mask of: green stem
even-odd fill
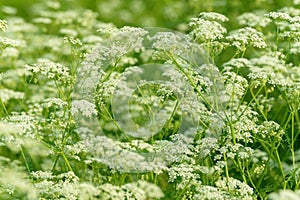
[[[176,99],[176,103],[169,118],[167,124],[168,122],[168,125],[169,127],[172,121],[172,117],[173,118],[179,105],[179,101],[177,100]]]
[[[198,88],[192,79],[185,71],[183,68],[176,60],[173,56],[174,55],[169,54],[168,55],[172,60],[175,65],[180,72],[183,73],[188,80],[188,81],[191,85],[193,88],[202,99],[207,106],[212,110],[216,111],[217,115],[221,117],[217,111],[214,107],[207,99]]]
[[[251,104],[254,100],[254,98],[256,98],[260,93],[264,87],[265,86],[265,82],[259,89],[256,94],[254,94],[253,98],[248,102],[247,106],[241,113],[237,118],[236,120],[237,122],[240,118],[241,117],[242,117],[244,113],[245,113],[247,109]],[[241,105],[242,104],[240,104],[237,110],[239,110],[239,109]],[[250,89],[249,89],[250,91],[252,90]]]
[[[220,118],[225,120],[231,124],[233,123],[230,121],[228,116],[224,108],[222,109],[224,114],[225,118],[220,114],[218,106],[218,102],[217,101],[215,106],[209,102],[209,101],[202,93],[198,88],[197,86],[189,75],[180,64],[179,64],[171,53],[167,53],[167,54],[171,59],[175,65],[178,70],[188,79],[188,81],[193,88],[196,92],[202,99],[207,106],[208,106],[210,110],[215,112]],[[218,89],[215,87],[213,88],[215,93],[218,97]],[[221,106],[223,106],[222,103]],[[215,83],[214,85],[215,86]]]
[[[127,175],[125,172],[124,174],[120,174],[122,175],[118,178],[119,180],[119,186],[122,186],[125,182]]]
[[[285,180],[285,175],[282,165],[280,157],[278,151],[277,147],[275,150],[275,157],[277,161],[278,165],[282,175],[282,177],[284,181],[284,188],[282,189],[286,189],[286,184],[287,184]]]
[[[27,161],[24,151],[22,146],[20,146],[20,148],[21,154],[24,160],[26,168],[30,176],[31,172],[30,167],[29,168],[29,163]]]
[[[225,153],[223,153],[225,165],[225,171],[227,183],[229,183],[229,172],[228,167],[227,158]]]
[[[62,150],[61,154],[65,162],[68,169],[68,170],[73,172],[73,170],[66,156],[65,155],[65,154]]]
[[[9,114],[6,108],[6,107],[3,102],[1,98],[0,97],[0,102],[2,107],[3,107],[4,112],[8,117]]]
[[[183,195],[188,189],[188,187],[192,179],[191,179],[187,182],[189,183],[186,183],[184,187],[178,195],[175,195],[178,197],[175,199],[181,200]]]
[[[291,134],[291,147],[292,161],[293,169],[295,172],[296,168],[295,154],[294,150],[295,134],[295,110],[293,110],[292,113],[292,125],[291,129],[292,127]],[[297,174],[296,176],[294,172],[295,183],[296,181],[297,183]]]
[[[297,168],[295,166],[295,161],[294,148],[294,144],[295,136],[294,138],[295,134],[295,113],[293,109],[292,114],[292,125],[291,129],[292,127],[291,134],[291,145],[292,161],[293,169]]]
[[[292,119],[292,113],[291,111],[287,118],[286,123],[283,125],[283,129],[285,129],[285,131],[289,123]]]
[[[260,198],[260,199],[264,199],[262,195],[258,189],[258,186],[257,188],[251,177],[251,175],[249,171],[248,166],[245,168],[247,168],[246,171],[248,178],[248,179],[250,182],[252,186],[253,187]]]
[[[64,99],[62,100],[67,100],[67,96],[66,98],[65,93],[59,85],[55,79],[54,81],[55,85],[58,91],[59,98]]]
[[[294,112],[296,121],[295,125],[296,124],[298,124],[300,120],[299,115],[297,111]],[[298,137],[300,133],[299,131],[297,131],[294,138],[298,138]],[[296,130],[297,130],[297,129],[296,128]]]
[[[51,169],[52,173],[54,171],[56,166],[59,159],[59,155],[57,155],[55,159],[54,163],[52,167],[52,171]]]
[[[237,162],[238,160],[238,166],[242,176],[244,183],[248,184],[247,183],[247,180],[245,174],[243,165],[240,160],[240,158],[238,158]]]
[[[206,47],[207,47],[206,49],[207,53],[206,51],[207,56],[206,54],[206,60],[207,64],[210,64],[210,59],[209,61],[210,55],[211,42],[210,41],[208,42]]]
[[[267,160],[263,171],[261,175],[260,176],[259,180],[257,181],[256,188],[260,188],[260,186],[264,178],[266,173],[267,173],[268,166],[271,159],[271,155],[269,155],[268,160]]]
[[[124,131],[119,125],[111,114],[108,110],[106,106],[104,104],[103,108],[104,107],[106,113],[108,114],[109,118],[116,127],[126,139],[126,140],[130,141],[130,139],[126,134]]]
[[[259,103],[256,97],[257,97],[253,92],[253,90],[250,90],[250,92],[256,104],[258,109],[262,115],[265,121],[268,121],[268,119],[264,112],[263,111],[258,105],[259,105]]]
[[[229,125],[230,127],[230,131],[232,139],[233,144],[235,145],[236,143],[236,141],[234,129],[232,122],[231,121]]]
[[[277,51],[279,48],[279,27],[280,26],[276,25],[276,43]]]

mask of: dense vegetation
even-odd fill
[[[0,0],[0,199],[102,199],[123,200],[178,199],[212,200],[241,199],[300,199],[300,152],[299,148],[300,70],[300,1],[262,0],[243,1],[207,0],[144,1],[134,0],[125,1],[59,0],[44,1],[30,0],[25,2],[14,0],[10,1]]]

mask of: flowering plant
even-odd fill
[[[0,21],[0,84],[0,199],[135,199],[139,200],[160,199],[276,199],[299,198],[299,110],[300,106],[299,35],[299,1],[293,1],[294,7],[286,7],[271,11],[240,12],[235,23],[232,16],[215,12],[202,12],[177,25],[178,31],[161,28],[144,28],[129,26],[118,27],[111,23],[103,23],[98,13],[90,10],[81,10],[74,4],[74,10],[64,9],[68,5],[60,1],[50,1],[34,5],[42,8],[26,21],[18,16],[15,8],[7,6],[1,8],[5,15]],[[183,2],[178,0],[169,8],[163,7],[167,16],[177,22],[183,13],[172,14],[171,9],[179,9]],[[142,10],[149,4],[131,0],[137,8]],[[193,1],[187,1],[189,6],[194,6]],[[132,16],[128,14],[128,23]]]

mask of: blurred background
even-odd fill
[[[234,29],[237,23],[233,20],[238,16],[244,12],[273,11],[283,7],[293,6],[295,8],[300,7],[300,0],[69,0],[47,1],[47,3],[43,0],[26,0],[26,2],[18,0],[0,0],[0,18],[5,18],[8,14],[20,16],[28,20],[39,15],[42,10],[45,9],[45,5],[52,6],[55,10],[56,3],[59,2],[62,10],[87,9],[93,10],[94,12],[98,13],[98,20],[105,22],[111,22],[120,27],[126,25],[144,27],[162,27],[180,30],[184,29],[183,25],[192,17],[196,17],[199,12],[208,11],[218,12],[224,14],[231,19],[231,22],[227,24],[234,27],[229,27]]]

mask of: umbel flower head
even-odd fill
[[[231,45],[236,47],[237,49],[241,51],[245,51],[248,46],[250,46],[258,48],[265,48],[267,45],[263,38],[264,37],[262,33],[253,28],[249,27],[245,27],[231,32],[228,34],[230,35],[225,38],[230,42]]]
[[[202,42],[208,42],[218,40],[223,38],[227,31],[225,27],[223,27],[218,21],[214,21],[211,19],[219,19],[220,22],[224,21],[226,17],[224,15],[224,18],[219,16],[215,16],[215,13],[211,16],[206,13],[202,15],[201,16],[201,12],[199,18],[192,18],[189,24],[193,29],[190,34],[197,41],[201,43]]]
[[[5,32],[7,28],[7,24],[6,20],[1,20],[0,18],[0,29]]]

